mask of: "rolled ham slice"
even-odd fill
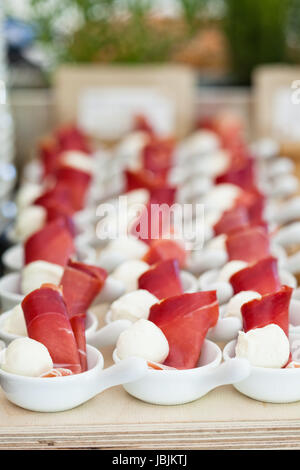
[[[250,227],[237,231],[232,234],[228,235],[225,242],[229,260],[241,260],[249,263],[253,263],[269,256],[270,254],[270,247],[269,238],[265,228],[258,226],[256,227]]]
[[[189,369],[197,366],[199,359],[203,342],[209,329],[217,323],[219,314],[219,309],[215,291],[201,292],[188,294],[184,294],[163,300],[159,303],[152,306],[150,310],[149,320],[154,322],[163,332],[168,340],[170,351],[168,356],[164,364],[168,366],[180,369]]]
[[[56,174],[57,180],[59,184],[62,184],[70,189],[71,203],[74,211],[79,211],[84,207],[85,201],[87,194],[91,181],[91,175],[84,171],[66,165],[62,165],[57,169]]]
[[[28,335],[31,338],[44,344],[47,348],[56,368],[64,368],[69,369],[74,373],[81,373],[80,359],[77,346],[76,341],[68,315],[66,305],[59,289],[53,285],[45,285],[40,288],[33,291],[24,298],[22,304]]]
[[[149,189],[147,190],[151,191],[157,188],[164,187],[166,183],[166,178],[161,176],[162,175],[157,175],[151,171],[146,169],[142,169],[138,171],[127,170],[125,171],[126,185],[126,190],[129,191],[142,188]]]
[[[262,298],[253,300],[244,304],[241,309],[243,320],[243,328],[245,332],[255,328],[261,328],[270,324],[276,324],[281,327],[288,337],[289,323],[289,306],[292,292],[292,288],[283,285],[280,290],[263,296]]]
[[[161,240],[153,240],[149,249],[145,255],[143,259],[146,262],[151,265],[164,260],[174,259],[178,261],[180,269],[185,266],[187,254],[185,249],[177,242],[173,240],[161,239]]]
[[[229,233],[247,226],[249,225],[249,221],[248,212],[247,208],[243,206],[238,206],[224,212],[218,222],[214,225],[214,229],[215,235],[225,234],[229,234]]]
[[[61,127],[55,131],[55,138],[57,139],[59,147],[61,151],[76,150],[84,152],[89,155],[91,149],[86,136],[79,128],[72,124]]]
[[[48,223],[40,230],[29,237],[24,244],[25,260],[25,264],[40,260],[46,261],[63,266],[67,264],[68,260],[75,252],[75,248],[70,230],[70,226],[65,218],[56,218],[56,219]]]
[[[154,265],[147,271],[140,276],[138,281],[138,285],[139,289],[143,289],[147,290],[155,296],[160,300],[165,298],[183,294],[182,284],[180,278],[180,272],[178,262],[177,260],[170,260],[172,259],[160,262]]]
[[[86,314],[76,315],[71,318],[70,321],[75,338],[79,355],[81,368],[81,372],[86,371],[88,367],[87,364],[86,340],[85,332],[86,320]]]
[[[255,182],[254,163],[252,159],[247,159],[237,164],[232,164],[228,170],[221,175],[216,178],[216,184],[225,183],[229,183],[237,185],[245,190],[250,191],[255,188]]]
[[[94,299],[99,293],[103,287],[108,273],[103,268],[69,260],[68,264],[65,268],[61,281],[62,292],[66,303],[69,316],[71,318],[76,315],[85,314]]]
[[[277,265],[277,259],[273,257],[267,257],[239,271],[231,276],[230,281],[235,293],[248,290],[255,291],[263,295],[273,292],[279,291],[281,285]]]

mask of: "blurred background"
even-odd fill
[[[2,217],[13,216],[14,208],[7,195],[16,182],[16,171],[34,155],[36,141],[57,125],[56,109],[73,86],[78,79],[80,67],[96,69],[101,77],[101,67],[109,68],[111,81],[123,83],[120,67],[131,68],[131,75],[126,75],[126,87],[132,76],[148,69],[153,65],[156,76],[161,67],[165,71],[169,66],[175,79],[178,71],[184,68],[193,74],[194,85],[192,108],[185,111],[193,116],[194,124],[221,110],[229,109],[239,114],[244,121],[246,131],[251,139],[257,133],[290,133],[292,128],[289,121],[290,109],[290,94],[284,94],[291,86],[291,78],[300,79],[297,67],[300,62],[300,0],[2,0],[0,8],[1,23],[0,48],[0,77],[7,89],[6,100],[0,106],[1,142],[1,197],[6,201],[2,208]],[[257,71],[269,65],[272,67],[265,72],[280,84],[280,92],[273,101],[274,113],[265,98],[270,87]],[[62,67],[71,66],[67,86],[57,94],[57,77]],[[293,127],[293,134],[284,136],[289,140],[300,140],[298,125]],[[283,82],[277,76],[287,71],[294,71]],[[299,106],[293,112],[293,122],[298,122]],[[269,125],[270,114],[278,117]],[[145,86],[143,77],[140,85]],[[262,105],[269,111],[264,112]]]

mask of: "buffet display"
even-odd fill
[[[88,138],[74,125],[58,128],[51,137],[41,141],[36,159],[26,166],[16,200],[18,215],[9,236],[13,244],[4,254],[2,260],[7,273],[0,279],[0,296],[3,313],[0,317],[0,338],[4,345],[0,353],[0,384],[8,400],[24,408],[35,411],[63,411],[83,403],[107,388],[122,384],[129,394],[148,403],[170,405],[186,403],[199,398],[220,385],[231,384],[243,395],[266,402],[286,403],[300,400],[300,291],[296,280],[300,270],[300,198],[296,195],[298,183],[290,159],[281,156],[277,143],[267,138],[248,146],[239,120],[223,114],[210,119],[183,141],[158,136],[144,117],[138,115],[134,130],[112,149],[94,148]],[[103,370],[103,357],[100,350],[111,345],[115,365]],[[105,320],[105,326],[99,328],[95,307]],[[181,226],[189,228],[194,238],[187,240]],[[187,206],[190,210],[185,219],[176,217]],[[220,343],[227,343],[222,354]],[[164,224],[164,215],[168,216],[168,224]],[[201,218],[196,210],[202,207]]]

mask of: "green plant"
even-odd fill
[[[225,0],[226,11],[225,9],[224,29],[228,40],[231,53],[231,57],[233,70],[240,81],[244,83],[248,83],[253,69],[256,65],[266,63],[272,63],[285,61],[287,57],[286,40],[286,30],[289,2],[291,0]]]

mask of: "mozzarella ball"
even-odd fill
[[[257,299],[261,299],[261,295],[258,292],[254,291],[242,291],[232,297],[226,306],[224,317],[236,317],[242,319],[241,308],[244,304],[252,300]]]
[[[143,273],[149,269],[149,265],[143,261],[135,260],[126,261],[120,265],[112,272],[111,276],[115,279],[121,281],[125,285],[126,292],[130,292],[134,291],[138,289],[138,279]]]
[[[62,277],[64,269],[63,267],[55,264],[44,261],[35,261],[30,263],[23,268],[21,278],[21,290],[22,294],[26,295],[34,290],[39,288],[42,284],[47,283],[58,285]]]
[[[218,281],[227,282],[229,282],[232,275],[248,266],[246,262],[237,260],[233,260],[225,264],[224,266],[220,271],[218,277]]]
[[[135,260],[133,259],[139,260],[145,255],[149,248],[147,244],[137,238],[128,236],[129,237],[122,237],[111,241],[101,253],[107,253],[116,252],[121,253],[124,257],[124,259],[131,260]]]
[[[141,319],[120,334],[116,347],[118,356],[121,360],[131,356],[143,357],[146,360],[161,363],[166,359],[169,353],[169,347],[167,339],[161,330],[154,323],[144,319]]]
[[[93,159],[90,156],[83,152],[76,150],[70,150],[72,151],[67,151],[62,154],[61,161],[62,164],[79,170],[88,173],[93,173],[95,167]]]
[[[49,371],[53,368],[53,362],[47,348],[41,343],[29,338],[18,338],[9,344],[5,352],[4,360],[1,365],[1,368],[5,371],[17,375],[33,377],[38,377]]]
[[[182,151],[183,155],[187,158],[199,155],[199,154],[203,154],[212,152],[218,149],[220,143],[218,136],[214,132],[207,130],[197,130],[190,136],[183,141],[182,146]]]
[[[111,313],[111,317],[113,321],[119,319],[127,319],[133,322],[142,318],[147,319],[149,315],[150,309],[153,305],[159,302],[159,301],[156,297],[146,290],[141,289],[133,292],[128,293],[122,296],[118,299],[113,302],[110,309]]]
[[[31,235],[39,230],[45,225],[47,217],[47,212],[45,208],[41,206],[36,205],[32,205],[24,208],[20,212],[17,217],[15,225],[15,233],[17,238],[22,241],[26,239]]]
[[[236,347],[236,356],[248,359],[252,366],[270,368],[282,368],[287,362],[289,358],[290,350],[289,340],[283,330],[277,324],[271,324],[264,327],[250,330],[246,333],[240,331]]]
[[[211,250],[226,251],[226,235],[222,234],[215,237],[208,242],[207,245],[207,249]]]
[[[121,142],[117,148],[116,153],[117,157],[127,162],[127,168],[134,170],[141,168],[142,163],[141,158],[141,154],[142,150],[149,140],[149,135],[142,131],[137,131],[131,133],[124,138]]]
[[[3,331],[7,332],[7,333],[16,335],[21,336],[27,336],[27,331],[26,324],[21,304],[17,304],[10,312],[10,313],[5,320],[3,324]]]
[[[228,210],[233,207],[234,203],[241,194],[241,189],[235,185],[227,183],[223,183],[225,184],[220,184],[216,185],[207,193],[202,202],[204,203],[206,208],[210,210],[215,210],[224,211]]]
[[[26,207],[29,206],[42,194],[43,190],[42,186],[38,184],[32,183],[28,183],[21,186],[17,193],[16,200],[17,205],[20,211]]]

